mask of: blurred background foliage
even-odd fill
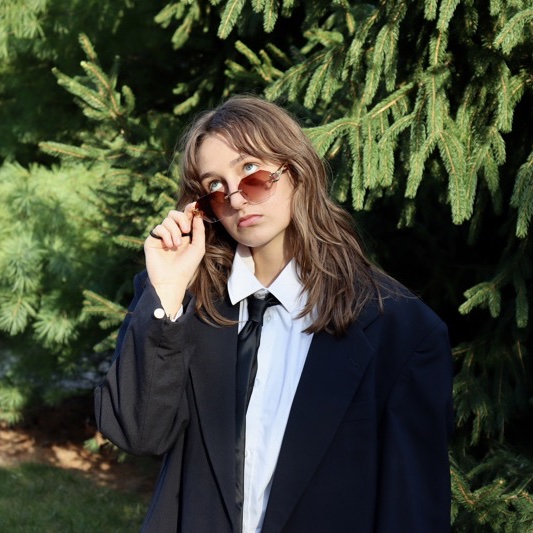
[[[246,92],[266,96],[294,112],[331,168],[331,194],[352,213],[370,253],[389,272],[424,298],[448,323],[454,348],[456,428],[452,449],[453,526],[455,531],[533,531],[533,441],[531,339],[533,172],[533,9],[530,0],[389,0],[375,1],[211,0],[1,0],[0,13],[0,418],[15,424],[35,402],[52,402],[94,384],[108,360],[130,297],[132,275],[142,268],[142,243],[148,231],[174,203],[179,179],[172,165],[176,141],[195,113],[222,102],[229,94]]]

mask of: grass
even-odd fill
[[[79,473],[43,464],[25,463],[13,468],[0,468],[0,531],[11,533],[77,533],[105,533],[134,532],[138,531],[147,508],[147,500],[137,493],[115,490],[100,486]]]

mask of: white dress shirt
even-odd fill
[[[281,304],[267,309],[265,313],[258,356],[258,369],[246,417],[243,524],[243,533],[260,533],[269,496],[273,477],[291,407],[311,342],[313,336],[302,332],[313,322],[309,314],[301,318],[296,318],[306,303],[306,295],[300,295],[302,287],[297,277],[295,262],[291,261],[268,288]],[[233,305],[240,301],[239,332],[248,318],[246,298],[257,291],[266,291],[254,275],[254,263],[249,248],[238,245],[228,283],[229,296]]]

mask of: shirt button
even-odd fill
[[[266,322],[270,322],[270,321],[272,317],[271,313],[269,312],[271,311],[267,311],[266,310],[264,319]]]
[[[165,317],[165,313],[164,309],[160,308],[156,308],[158,309],[155,309],[153,314],[156,319],[161,319]]]

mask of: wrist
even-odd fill
[[[185,287],[174,284],[155,284],[151,283],[161,302],[161,305],[164,310],[166,315],[171,319],[175,317],[179,311],[182,305],[185,293]]]

